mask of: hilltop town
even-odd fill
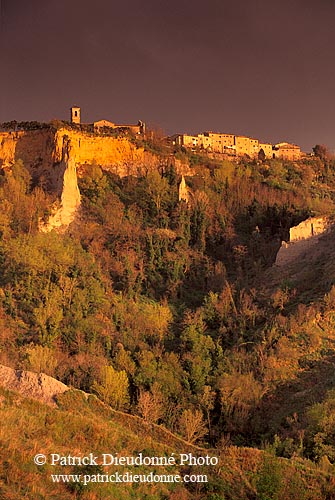
[[[185,133],[172,135],[167,138],[169,142],[176,146],[180,146],[194,150],[201,150],[210,153],[215,153],[224,154],[233,157],[248,156],[252,158],[258,157],[271,159],[276,158],[291,160],[299,160],[303,154],[299,146],[286,142],[281,142],[274,144],[261,142],[260,140],[250,137],[220,132],[215,133],[210,131],[208,131],[195,135],[190,135]],[[145,136],[146,132],[146,126],[144,122],[139,120],[137,125],[118,125],[108,120],[102,119],[92,124],[94,132],[100,132],[107,129],[113,129],[128,130],[133,133]],[[71,123],[80,124],[81,108],[76,106],[71,108]]]
[[[276,144],[264,143],[255,138],[225,133],[204,132],[197,135],[179,134],[172,135],[170,139],[173,144],[194,150],[200,150],[215,153],[224,154],[232,157],[247,156],[251,158],[273,159],[274,158],[284,159],[293,161],[301,158],[303,154],[299,146],[285,142],[281,142]]]
[[[107,140],[97,148],[97,144],[102,136],[110,136],[115,137],[119,134],[127,134],[144,139],[149,137],[145,122],[140,120],[135,124],[117,124],[107,119],[103,119],[90,123],[82,123],[81,118],[81,108],[73,105],[70,109],[69,121],[54,120],[50,123],[26,122],[11,121],[0,125],[0,166],[10,165],[16,159],[20,158],[26,160],[28,168],[31,164],[36,165],[50,147],[52,138],[42,145],[37,131],[65,130],[69,128],[79,134],[76,141],[71,146],[79,148],[84,146],[89,138],[89,147],[84,147],[87,157],[82,161],[85,163],[93,159],[104,164],[100,157],[102,149],[104,158],[111,158],[108,150],[110,146]],[[193,136],[186,133],[174,134],[165,138],[166,143],[176,147],[186,148],[187,150],[218,154],[231,158],[237,158],[245,156],[251,158],[258,158],[262,160],[275,158],[293,161],[301,159],[304,155],[299,146],[286,142],[281,142],[274,144],[263,142],[255,138],[228,133],[207,131]],[[54,159],[57,163],[57,151]]]
[[[66,226],[71,222],[80,203],[80,195],[77,184],[77,178],[87,166],[94,163],[107,170],[121,177],[132,176],[141,177],[152,171],[158,171],[172,165],[181,180],[179,188],[179,199],[189,201],[190,192],[183,176],[194,177],[195,171],[191,169],[187,158],[179,159],[176,153],[183,150],[191,152],[205,153],[208,157],[217,156],[222,159],[227,158],[235,161],[241,158],[262,160],[271,159],[299,160],[304,156],[299,146],[285,142],[276,144],[264,143],[257,139],[233,134],[206,132],[197,135],[177,134],[160,139],[160,146],[168,150],[164,158],[160,155],[160,149],[150,147],[154,133],[146,130],[146,124],[141,119],[135,124],[117,124],[107,119],[103,119],[90,123],[83,123],[81,119],[81,108],[73,105],[70,109],[69,121],[54,120],[49,123],[11,121],[0,126],[0,168],[9,169],[17,160],[21,160],[31,175],[33,184],[43,185],[49,193],[54,193],[61,202],[61,207],[50,219],[44,230]]]

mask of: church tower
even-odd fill
[[[80,115],[81,111],[80,107],[74,106],[70,108],[71,114],[71,123],[80,124],[81,120]]]

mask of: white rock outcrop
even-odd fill
[[[304,254],[308,252],[310,248],[318,243],[319,237],[325,233],[329,229],[330,225],[329,221],[327,217],[313,217],[302,222],[298,225],[290,228],[290,241],[288,242],[283,241],[276,257],[275,265],[282,266],[287,264],[300,257]]]
[[[187,185],[183,174],[179,186],[179,198],[178,196],[179,201],[184,201],[187,203],[189,203],[190,199],[190,191]]]
[[[290,228],[290,242],[306,239],[322,234],[327,230],[329,226],[329,220],[325,217],[314,217],[303,221],[298,225]]]
[[[57,395],[69,390],[69,387],[55,379],[42,373],[36,373],[28,371],[18,370],[2,365],[0,365],[0,385],[6,389],[15,391],[26,397],[39,400],[40,401],[50,405],[56,405],[54,398]]]
[[[59,186],[58,189],[61,194],[60,206],[52,216],[51,216],[46,224],[40,226],[41,232],[48,232],[54,229],[66,228],[74,219],[77,210],[80,205],[81,198],[78,186],[76,164],[75,159],[72,154],[72,150],[70,141],[64,143],[62,158],[59,169],[60,174],[58,182]]]

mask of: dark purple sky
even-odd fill
[[[168,133],[212,130],[250,135],[271,142],[286,140],[297,143],[307,151],[317,143],[324,143],[335,150],[335,0],[203,0],[56,0],[0,0],[2,14],[1,31],[0,121],[67,119],[69,107],[73,104],[81,105],[83,122],[104,118],[119,123],[135,122],[140,119],[162,128]]]

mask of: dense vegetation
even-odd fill
[[[334,210],[335,169],[331,160],[309,159],[296,163],[274,160],[263,162],[244,160],[236,163],[178,150],[174,156],[190,163],[195,174],[186,180],[192,193],[189,204],[178,201],[178,178],[172,157],[162,156],[162,168],[142,178],[120,178],[94,165],[87,166],[79,181],[82,203],[77,219],[64,234],[38,232],[39,221],[48,216],[52,200],[39,186],[32,188],[30,175],[20,161],[0,178],[0,363],[45,372],[74,387],[97,395],[113,408],[141,416],[148,422],[161,424],[190,442],[220,449],[228,444],[271,448],[274,454],[288,458],[299,457],[322,463],[330,471],[335,460],[333,375],[324,367],[334,359],[335,291],[331,286],[335,273],[334,266],[321,260],[305,281],[270,276],[268,270],[273,263],[282,239],[287,239],[289,228],[310,215],[332,214]],[[327,379],[315,395],[311,381],[316,373],[326,373]],[[309,391],[307,401],[295,396],[301,389]]]

